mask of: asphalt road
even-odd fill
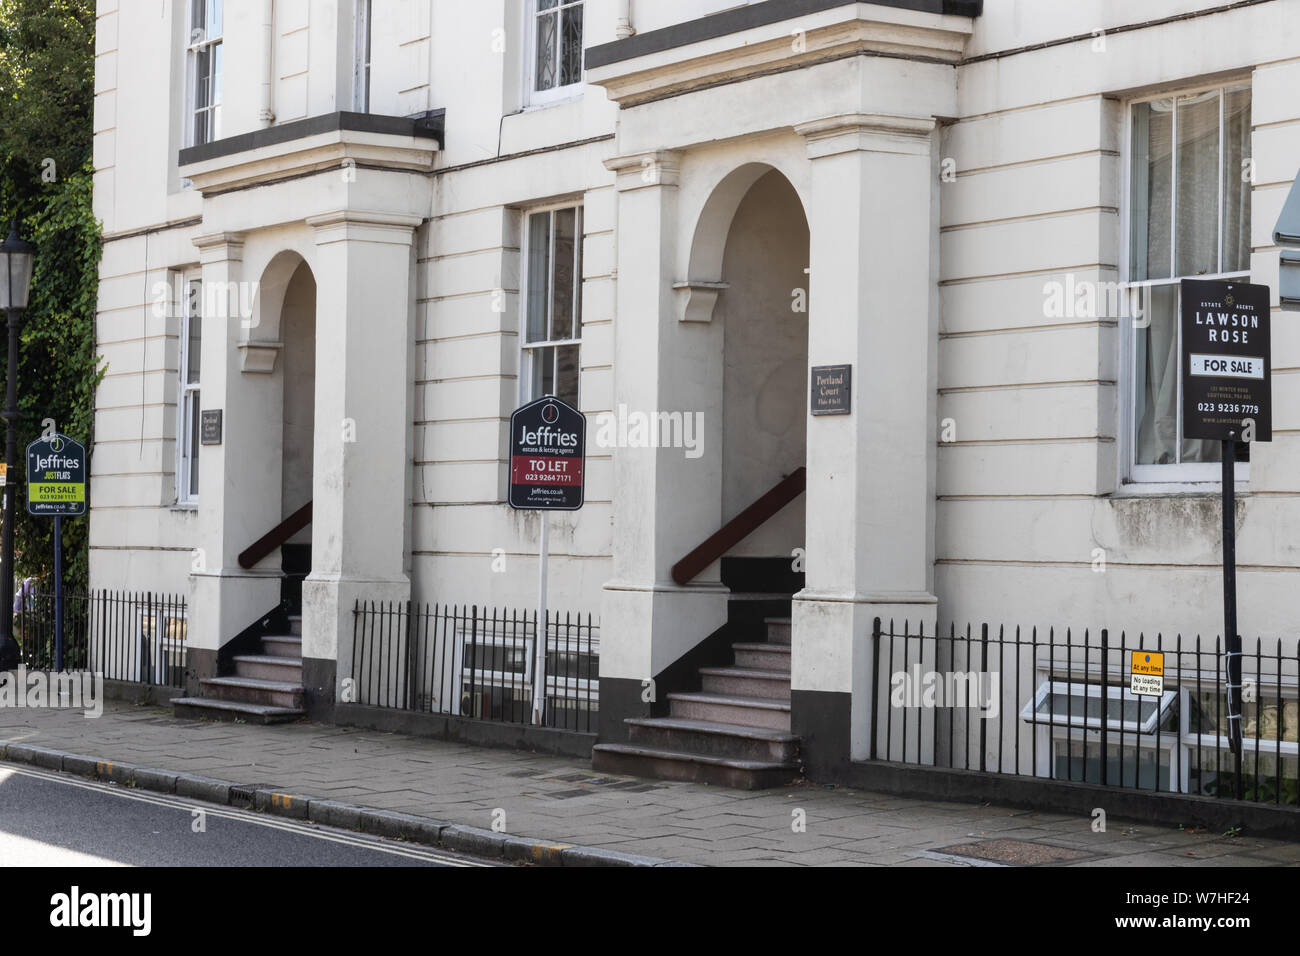
[[[198,866],[445,867],[488,866],[497,864],[472,857],[181,798],[128,789],[51,772],[0,765],[0,866]]]

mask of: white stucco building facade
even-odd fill
[[[1300,0],[1118,2],[730,0],[235,0],[155,5],[99,0],[94,205],[104,227],[97,343],[108,369],[97,396],[90,493],[92,586],[188,593],[191,666],[215,674],[221,647],[281,599],[282,551],[244,568],[239,555],[310,502],[310,521],[288,540],[311,548],[302,594],[303,675],[309,701],[328,708],[349,674],[357,599],[533,607],[540,519],[505,504],[509,413],[528,399],[554,393],[588,415],[585,506],[550,518],[550,606],[599,615],[600,738],[620,742],[623,719],[656,712],[644,689],[681,690],[683,662],[726,623],[734,591],[716,560],[682,584],[673,566],[798,468],[807,488],[725,554],[778,561],[801,573],[791,604],[789,726],[814,769],[867,754],[873,619],[909,620],[924,628],[983,621],[1215,635],[1220,625],[1217,449],[1177,438],[1176,279],[1228,275],[1278,287],[1274,225],[1300,162]],[[1294,634],[1300,531],[1300,338],[1280,314],[1273,331],[1273,437],[1239,465],[1238,574],[1243,635]],[[677,447],[600,436],[602,422],[631,414],[681,413]],[[850,413],[810,415],[810,368],[850,366]],[[1141,289],[1149,323],[1105,307],[1115,284]],[[204,444],[203,413],[221,411],[219,443]]]

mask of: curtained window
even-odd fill
[[[185,283],[185,300],[182,307],[179,335],[177,450],[178,460],[176,486],[178,504],[197,504],[199,490],[200,412],[200,375],[202,328],[202,281],[196,278]]]
[[[223,53],[223,0],[190,0],[190,27],[187,46],[189,79],[188,90],[190,117],[187,139],[190,146],[205,144],[221,138],[221,116]]]
[[[521,370],[522,400],[527,401],[549,395],[557,397],[576,408],[578,404],[582,318],[581,314],[582,278],[582,206],[569,206],[527,214],[524,241],[524,280],[525,296]]]
[[[1140,290],[1142,321],[1125,320],[1124,328],[1130,336],[1131,420],[1130,477],[1134,480],[1165,481],[1218,480],[1219,442],[1181,439],[1179,323],[1179,279],[1189,277],[1250,278],[1251,92],[1249,85],[1237,85],[1134,103],[1131,116],[1128,260],[1128,284]],[[1249,446],[1241,445],[1238,457],[1247,461]]]

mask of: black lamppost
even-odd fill
[[[17,442],[18,407],[17,402],[17,375],[19,335],[23,314],[28,304],[34,254],[34,247],[18,238],[15,223],[8,238],[0,246],[0,305],[7,313],[8,335],[8,355],[5,409],[3,413],[6,429],[5,461],[6,473],[3,494],[3,526],[0,557],[0,671],[13,669],[19,664],[20,652],[13,635],[15,490],[18,479]]]

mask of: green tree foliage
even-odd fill
[[[93,123],[95,10],[93,0],[0,0],[0,205],[9,217],[31,213],[33,204],[39,204],[47,186],[81,170],[91,157]]]
[[[21,338],[18,375],[20,415],[16,542],[18,576],[47,576],[53,565],[52,520],[25,514],[22,449],[41,434],[44,419],[53,419],[58,430],[91,446],[94,392],[103,372],[94,344],[101,229],[93,214],[90,160],[93,137],[94,0],[0,0],[0,223],[18,222],[20,234],[37,248],[31,296]],[[86,587],[88,567],[87,517],[64,521],[65,579],[71,587]],[[6,349],[0,347],[0,371],[8,375]]]

